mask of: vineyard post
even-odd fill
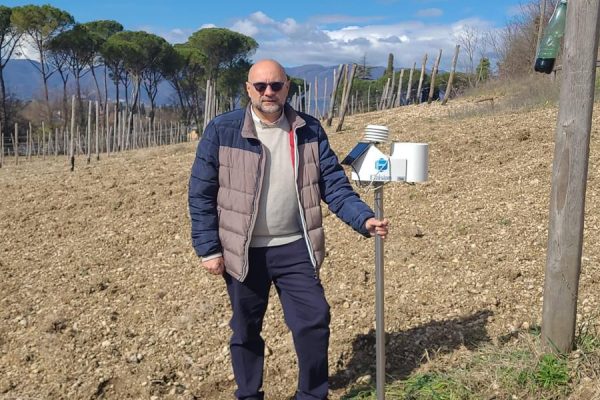
[[[586,186],[588,169],[590,137],[594,99],[598,37],[600,30],[600,0],[570,1],[567,10],[563,52],[563,71],[560,92],[558,118],[555,133],[555,144],[549,219],[548,241],[542,317],[542,333],[543,343],[547,350],[563,353],[573,350],[576,326],[578,291],[582,256]]]

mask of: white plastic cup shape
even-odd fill
[[[391,158],[406,159],[406,182],[411,182],[418,183],[427,181],[428,177],[428,143],[398,143],[393,143]]]

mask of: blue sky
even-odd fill
[[[256,1],[224,0],[220,1],[148,0],[114,0],[92,1],[69,0],[25,1],[3,0],[4,4],[10,7],[27,4],[50,4],[69,12],[80,22],[102,19],[115,19],[129,30],[145,30],[162,36],[172,43],[185,42],[191,33],[203,27],[215,26],[228,28],[252,36],[260,45],[253,59],[276,58],[286,66],[309,64],[331,65],[360,61],[364,55],[370,65],[386,65],[388,52],[394,54],[396,67],[411,66],[413,62],[420,63],[425,53],[432,59],[436,57],[439,49],[443,49],[442,68],[448,68],[453,50],[459,36],[468,28],[482,33],[500,29],[519,11],[521,0],[490,1],[482,0],[305,0],[293,3],[285,1]]]

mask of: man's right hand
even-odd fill
[[[204,268],[211,274],[216,275],[222,275],[224,272],[224,262],[223,257],[219,257],[204,261],[201,263]]]

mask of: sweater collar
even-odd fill
[[[246,108],[245,116],[243,121],[241,135],[245,138],[251,138],[258,139],[256,131],[250,103]],[[306,122],[287,102],[284,106],[284,114],[293,132],[297,129],[306,125]]]

